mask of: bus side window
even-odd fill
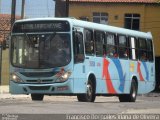
[[[138,58],[138,54],[137,43],[137,39],[134,37],[129,37],[129,42],[130,52],[129,56],[130,54],[129,58],[133,60],[137,60]]]
[[[93,33],[93,32],[94,31],[85,29],[84,32],[85,46],[85,53],[88,55],[93,55],[94,53],[94,48],[95,50],[94,46]]]
[[[95,40],[96,54],[98,56],[103,56],[104,53],[105,55],[104,45],[103,47],[104,39],[105,36],[104,35],[104,32],[99,31],[96,31],[94,32]]]
[[[117,58],[118,56],[117,50],[117,46],[116,35],[114,34],[107,33],[105,38],[107,39],[105,40],[107,45],[106,46],[106,52],[107,56],[112,57],[113,57]]]
[[[139,43],[138,41],[139,45],[139,59],[142,61],[147,61],[148,60],[147,55],[147,48],[146,39],[142,38],[139,38]]]
[[[126,36],[122,35],[118,35],[119,47],[119,51],[118,49],[119,53],[119,58],[126,58],[127,59],[129,54],[128,47],[127,39]]]
[[[147,49],[148,55],[147,55],[150,62],[153,62],[153,49],[152,40],[147,40]]]
[[[83,34],[80,32],[73,32],[73,38],[74,52],[74,59],[75,63],[83,62],[84,60],[84,51],[83,38]]]

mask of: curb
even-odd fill
[[[0,86],[0,94],[9,94],[9,86],[7,85],[3,85],[5,86]]]

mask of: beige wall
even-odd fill
[[[155,52],[157,56],[160,56],[160,6],[146,6],[145,13],[145,27],[142,29],[145,31],[150,31],[152,32],[155,48]]]
[[[146,32],[150,31],[152,33],[154,41],[155,49],[156,56],[160,56],[160,46],[159,48],[160,42],[160,5],[156,5],[150,4],[146,5],[142,4],[127,4],[123,3],[119,4],[105,3],[102,4],[98,3],[70,3],[70,5],[69,16],[74,17],[78,19],[82,16],[87,16],[91,22],[92,20],[92,13],[95,12],[105,12],[109,14],[109,25],[117,26],[120,27],[124,27],[124,14],[129,13],[135,13],[140,14],[141,18],[140,19],[140,30]],[[115,16],[118,16],[118,18],[116,21]]]
[[[1,75],[2,85],[9,85],[9,49],[5,49],[7,50],[3,50],[2,53],[2,70]]]

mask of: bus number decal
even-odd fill
[[[95,67],[95,62],[93,61],[89,61],[89,65],[93,67]]]
[[[100,67],[101,65],[102,64],[98,62],[97,65],[97,67]]]

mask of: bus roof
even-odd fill
[[[18,22],[37,21],[53,20],[66,20],[72,24],[74,26],[81,27],[89,29],[93,29],[102,31],[114,33],[126,35],[130,36],[143,38],[152,39],[152,35],[151,32],[143,32],[132,30],[127,29],[118,27],[116,27],[108,25],[101,24],[85,21],[79,20],[72,18],[53,18],[49,17],[47,18],[33,18],[29,19],[17,20],[16,23]]]

